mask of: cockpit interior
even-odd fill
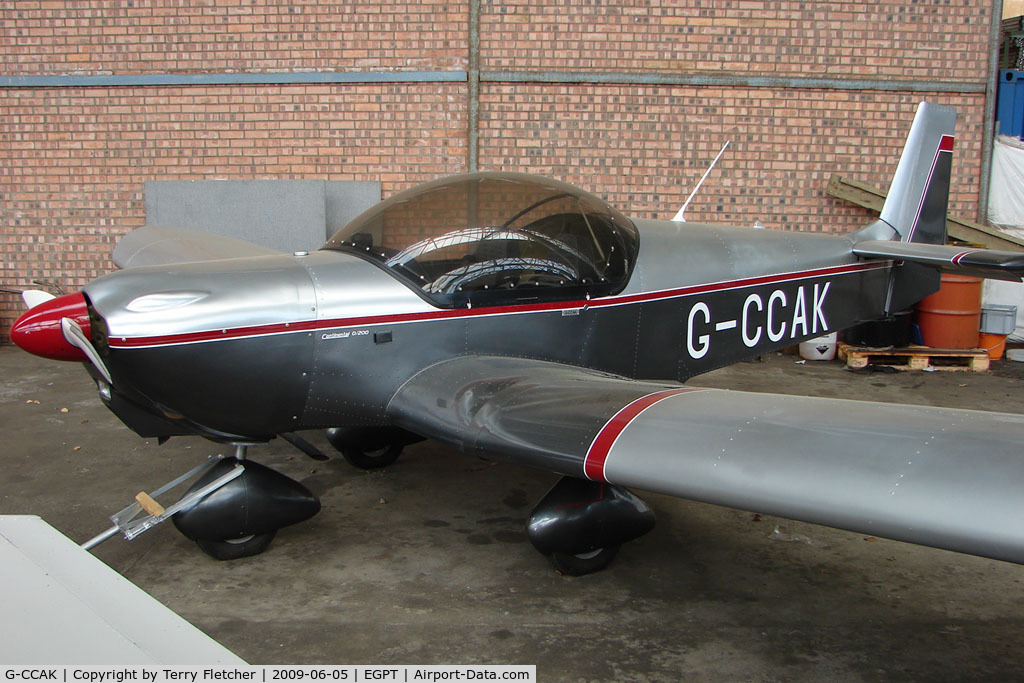
[[[527,174],[482,172],[448,178],[398,193],[351,221],[328,240],[325,248],[357,254],[393,272],[425,298],[441,307],[464,307],[578,299],[614,294],[625,286],[637,256],[637,230],[631,221],[599,198],[571,185]]]

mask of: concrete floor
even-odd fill
[[[539,680],[898,680],[1021,679],[1024,675],[1024,567],[655,495],[645,496],[659,514],[656,530],[624,548],[610,570],[578,579],[558,576],[527,542],[522,530],[525,515],[556,478],[546,473],[473,459],[431,442],[413,445],[391,469],[370,473],[355,470],[339,457],[316,463],[281,441],[252,451],[252,457],[297,478],[321,497],[324,509],[314,520],[280,532],[267,554],[226,564],[210,559],[167,524],[129,543],[115,537],[95,550],[101,559],[249,662],[374,664],[485,663],[537,664]],[[128,504],[139,490],[152,490],[223,448],[197,438],[173,439],[163,446],[138,438],[103,408],[85,371],[79,365],[44,361],[10,347],[0,347],[1,513],[36,513],[79,543],[107,527],[107,516]],[[745,363],[702,376],[695,385],[1023,412],[1024,364],[996,363],[992,373],[851,373],[834,363],[795,365],[793,357],[774,356],[761,363]],[[309,437],[326,451],[330,447],[318,433]]]

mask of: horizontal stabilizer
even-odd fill
[[[1024,253],[909,242],[870,240],[856,243],[852,252],[859,257],[870,259],[888,259],[918,263],[949,272],[980,277],[1013,281],[1024,281]]]
[[[230,258],[271,255],[279,255],[279,251],[237,239],[192,229],[157,226],[144,226],[128,233],[119,241],[113,253],[113,261],[119,268],[123,268],[216,260]]]
[[[1024,564],[1024,499],[1019,492],[1024,476],[1024,416],[1020,415],[699,388],[641,382],[554,363],[524,359],[466,356],[439,363],[415,375],[394,396],[387,412],[398,425],[476,454],[641,489]]]

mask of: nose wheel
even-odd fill
[[[173,518],[175,525],[182,534],[194,541],[203,552],[218,560],[233,560],[260,554],[268,548],[279,529],[309,519],[321,509],[318,499],[303,485],[281,473],[245,458],[247,445],[237,445],[235,458],[225,458],[199,479],[185,495],[204,486],[207,479],[215,478],[244,462],[244,473],[203,498],[193,506],[177,513]]]
[[[235,458],[217,456],[152,492],[140,492],[133,503],[109,518],[115,525],[81,545],[87,551],[121,532],[128,541],[165,521],[172,520],[181,533],[195,542],[206,553],[217,560],[232,560],[259,554],[266,550],[280,528],[306,520],[321,510],[319,500],[303,485],[279,472],[245,459],[248,444],[236,444]],[[166,508],[155,499],[194,478],[198,477],[180,499]]]
[[[203,552],[217,560],[226,561],[257,555],[265,551],[269,546],[276,534],[276,530],[267,533],[247,535],[240,538],[219,540],[205,539],[195,539],[198,546]]]

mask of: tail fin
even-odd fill
[[[951,173],[956,113],[953,109],[922,101],[919,106],[881,213],[881,219],[899,233],[901,241],[934,244],[944,244],[946,240],[946,220]]]
[[[852,253],[861,258],[906,262],[953,273],[1014,281],[1024,281],[1024,253],[946,246],[946,219],[952,162],[953,136],[956,115],[953,109],[923,102],[919,107],[881,213],[881,219],[858,231]],[[887,311],[901,310],[939,288],[938,274],[930,281],[920,270],[900,270],[896,273],[886,306]],[[893,240],[886,224],[900,235],[900,242]]]

